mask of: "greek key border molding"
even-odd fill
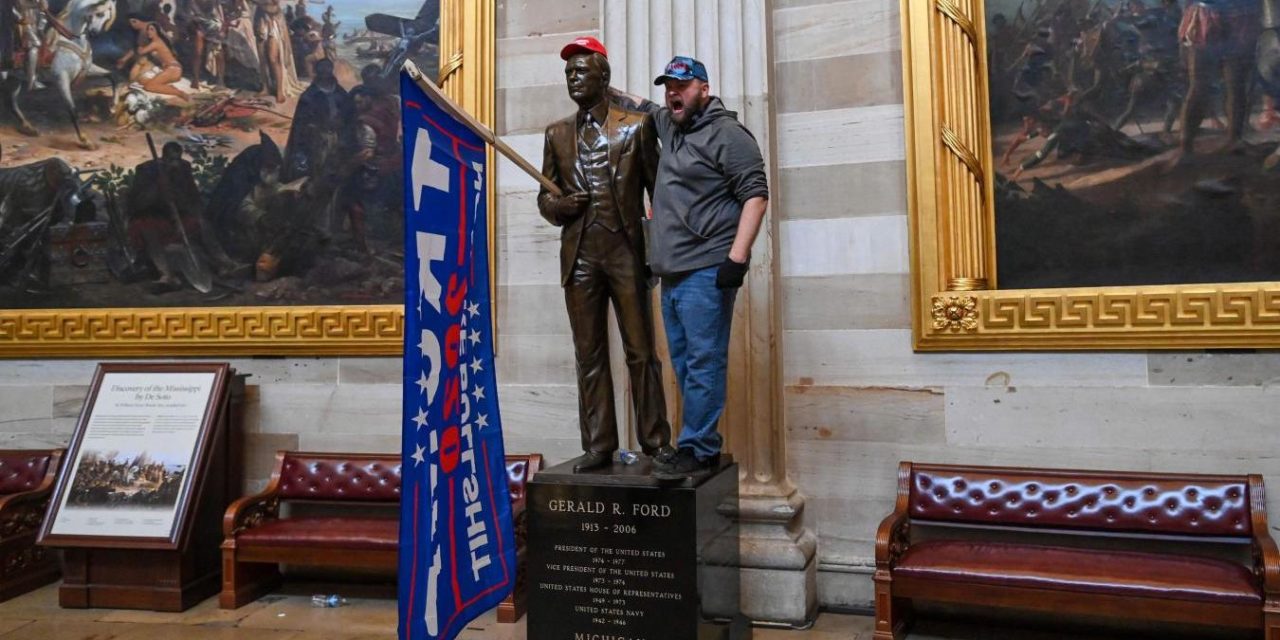
[[[981,298],[979,331],[1075,329],[1141,329],[1152,330],[1268,328],[1280,328],[1280,288],[1259,286],[1208,290],[1185,289],[1169,291],[1099,292],[1067,294],[1022,294],[1016,291],[992,293]],[[1269,337],[1280,346],[1280,333]]]
[[[117,309],[87,310],[28,310],[0,312],[0,357],[34,356],[259,355],[392,355],[400,352],[403,332],[403,308],[395,304],[357,307],[320,306],[306,307],[275,307]]]
[[[937,291],[930,297],[928,327],[917,327],[916,346],[922,350],[983,350],[1038,349],[1061,350],[1114,349],[1280,348],[1280,282],[1215,286],[1177,286],[1122,290],[1115,288],[1092,290],[976,291],[960,297],[949,291]]]

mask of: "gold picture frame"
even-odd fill
[[[1280,282],[1271,282],[1002,290],[998,288],[995,242],[994,166],[989,105],[984,0],[903,0],[901,6],[914,349],[921,351],[1280,348]]]
[[[397,355],[403,350],[403,305],[366,305],[48,309],[0,309],[0,358],[54,357],[293,355]],[[495,122],[496,9],[494,3],[459,0],[441,0],[440,82],[445,92],[483,124],[492,127]],[[490,229],[494,228],[495,202],[495,171],[488,175]],[[494,237],[490,237],[490,257],[494,256]]]

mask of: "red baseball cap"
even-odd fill
[[[560,56],[563,60],[567,60],[574,55],[584,53],[599,53],[607,58],[607,51],[603,44],[599,42],[596,38],[589,36],[585,36],[577,38],[562,48]]]

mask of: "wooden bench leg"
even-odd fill
[[[51,550],[34,545],[34,535],[28,540],[0,549],[0,559],[4,560],[5,566],[0,566],[0,603],[56,581],[61,577],[61,570],[57,555]]]
[[[1280,640],[1280,611],[1264,611],[1264,640]]]
[[[515,623],[525,614],[527,599],[527,574],[524,550],[520,549],[517,555],[517,568],[515,585],[511,594],[498,605],[497,612],[497,622],[502,623]]]
[[[497,609],[497,622],[506,624],[515,623],[524,615],[526,608],[523,598],[519,598],[517,593],[513,593],[501,602]]]
[[[891,579],[887,574],[882,576],[878,571],[875,577],[875,630],[873,640],[902,640],[905,636],[910,610],[910,600],[892,597]]]
[[[236,609],[257,599],[279,586],[281,579],[278,564],[237,562],[234,548],[223,548],[222,587],[219,597],[219,606],[223,609]]]

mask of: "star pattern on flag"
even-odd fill
[[[418,413],[413,419],[417,429],[420,429],[426,425],[427,421],[427,413],[423,408],[419,408]]]
[[[477,403],[485,397],[484,392],[484,387],[477,385],[472,393],[474,399]]]
[[[478,344],[481,340],[481,335],[478,329],[470,329],[469,332],[468,339],[472,344],[473,346]]]
[[[480,314],[479,304],[473,301],[469,301],[466,307],[468,315],[473,318]]]
[[[415,466],[422,464],[425,460],[425,448],[420,445],[415,445],[415,452],[411,456],[412,459],[415,460]]]
[[[473,358],[473,359],[470,365],[471,369],[471,373],[474,375],[484,370],[483,365],[479,358]]]
[[[427,389],[429,385],[429,381],[425,372],[420,372],[420,377],[415,383],[420,389],[420,393],[425,394]]]
[[[488,419],[486,414],[479,414],[476,421],[478,428],[482,429],[488,426]]]

